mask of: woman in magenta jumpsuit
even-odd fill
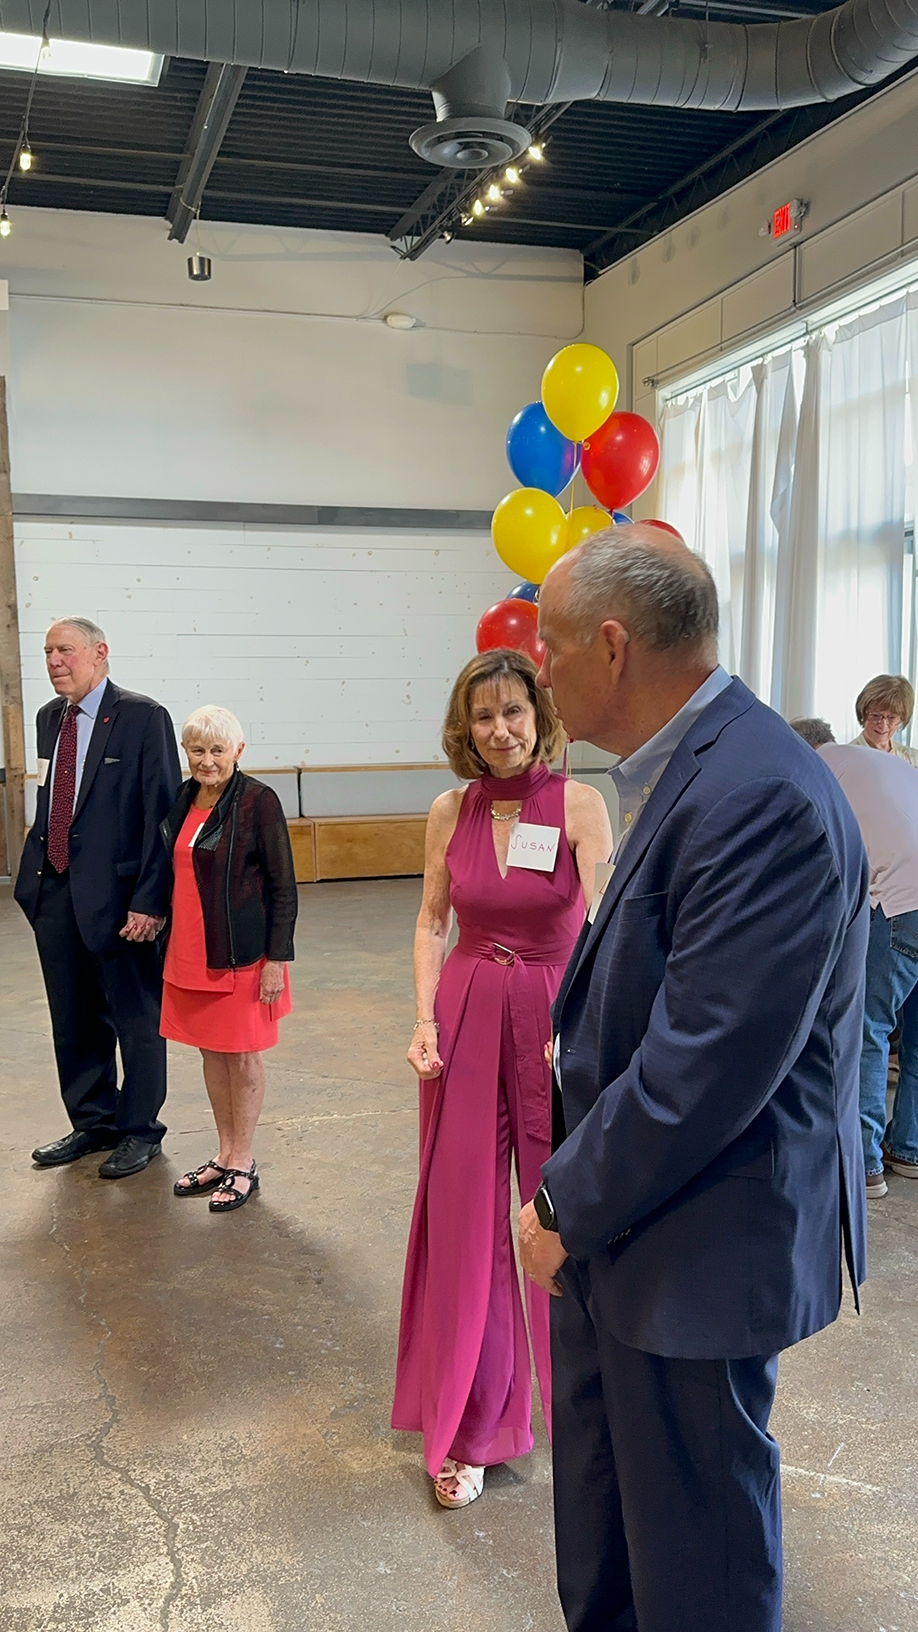
[[[442,739],[453,771],[471,784],[436,798],[429,819],[423,900],[415,940],[416,1023],[408,1058],[420,1078],[421,1167],[405,1270],[393,1427],[423,1433],[426,1464],[442,1507],[463,1507],[482,1493],[484,1468],[532,1450],[530,1356],[510,1226],[511,1152],[523,1204],[532,1199],[551,1148],[550,1008],[592,898],[595,863],[609,859],[613,837],[600,793],[550,772],[564,736],[548,694],[536,687],[536,667],[521,653],[498,649],[473,658],[456,680]],[[548,1295],[526,1282],[528,1322],[546,1422],[551,1425]],[[458,946],[445,958],[454,910],[460,927]]]

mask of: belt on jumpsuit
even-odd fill
[[[543,1141],[550,1136],[550,1108],[545,1099],[546,1066],[544,1050],[549,1038],[541,1035],[534,994],[527,967],[566,964],[573,950],[574,941],[536,948],[512,948],[499,942],[485,940],[460,932],[457,948],[459,955],[496,964],[508,971],[506,987],[517,1077],[518,1093],[524,1127],[529,1137]]]

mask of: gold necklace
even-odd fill
[[[492,802],[491,809],[491,816],[493,821],[502,822],[512,821],[518,818],[521,813],[521,804],[515,811],[508,814],[497,813]]]

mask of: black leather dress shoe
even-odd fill
[[[101,1164],[99,1171],[100,1176],[107,1179],[118,1179],[138,1172],[144,1169],[161,1150],[161,1143],[152,1143],[134,1136],[130,1136],[121,1140],[108,1159]]]
[[[32,1151],[32,1161],[41,1166],[50,1166],[63,1165],[73,1162],[91,1153],[113,1148],[117,1142],[116,1136],[97,1134],[90,1131],[75,1130],[63,1138]]]

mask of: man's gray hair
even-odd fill
[[[577,550],[568,578],[565,612],[590,642],[605,619],[620,618],[631,635],[655,651],[707,649],[715,658],[719,620],[717,591],[710,570],[700,556],[686,550],[672,548],[660,530],[637,524],[607,529],[592,536]]]
[[[93,620],[80,616],[63,616],[55,619],[49,627],[64,625],[74,628],[80,633],[87,645],[94,645],[100,643],[108,643],[104,632]]]
[[[791,728],[805,740],[812,748],[817,749],[824,745],[835,742],[834,732],[828,722],[818,717],[794,719],[790,722]]]

